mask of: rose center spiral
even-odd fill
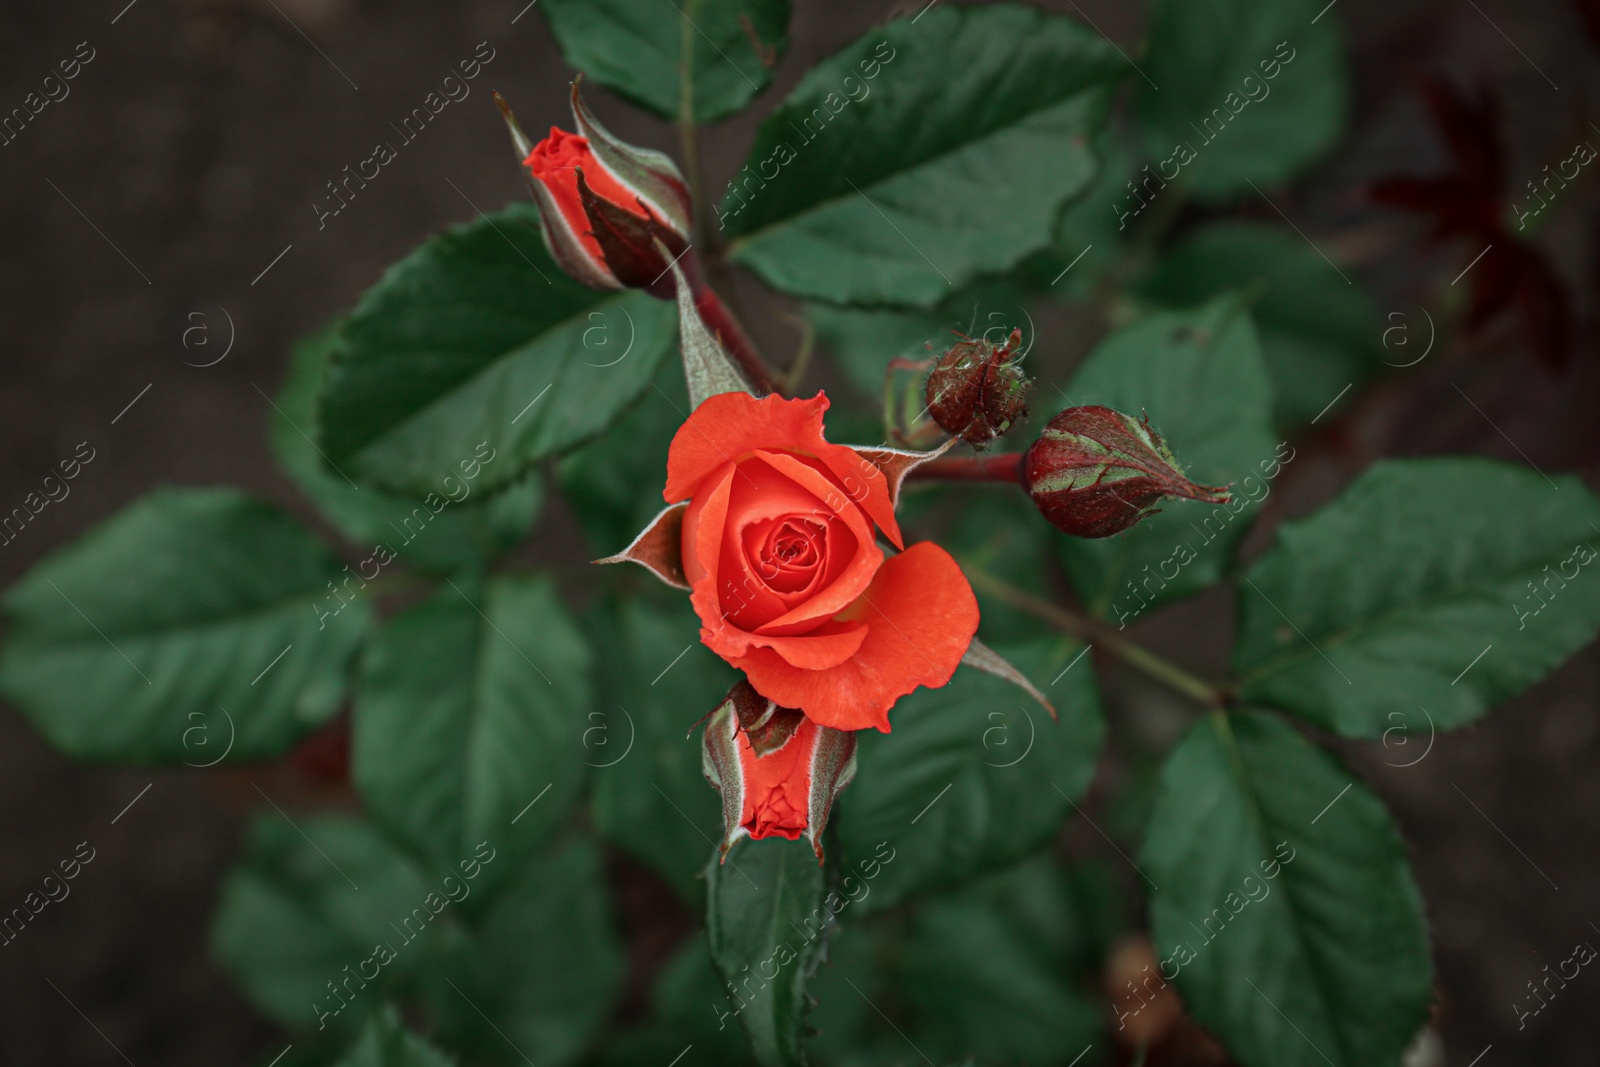
[[[759,531],[748,557],[752,568],[768,587],[779,593],[799,592],[810,585],[818,568],[827,557],[827,524],[806,517],[789,516],[761,524],[765,529]]]

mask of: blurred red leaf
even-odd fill
[[[1428,177],[1397,175],[1377,180],[1368,192],[1373,201],[1432,218],[1429,241],[1438,243],[1454,238],[1467,238],[1473,260],[1467,270],[1472,296],[1466,325],[1475,332],[1482,329],[1501,313],[1514,313],[1520,318],[1525,340],[1541,360],[1552,366],[1564,365],[1570,353],[1572,330],[1571,306],[1562,279],[1547,255],[1537,245],[1515,238],[1507,228],[1506,157],[1498,96],[1488,83],[1481,82],[1469,92],[1441,79],[1429,79],[1421,89],[1455,165],[1445,174]],[[1596,8],[1600,18],[1600,0],[1583,0]]]

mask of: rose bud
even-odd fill
[[[1160,973],[1161,963],[1148,936],[1140,933],[1126,936],[1113,946],[1105,965],[1104,985],[1117,1021],[1114,1037],[1125,1047],[1136,1048],[1159,1045],[1183,1024],[1184,1009],[1175,989]]]
[[[964,337],[940,357],[927,380],[925,396],[929,414],[940,428],[978,448],[1009,430],[1014,423],[1027,415],[1026,397],[1032,383],[1024,374],[1018,361],[1022,339],[1020,329],[1014,329],[1004,344],[997,346],[987,340]]]
[[[692,219],[690,193],[679,170],[665,154],[623,143],[601,126],[580,97],[578,81],[574,81],[571,100],[577,134],[552,127],[549,136],[535,145],[523,132],[503,98],[495,94],[540,215],[545,243],[560,266],[584,284],[598,289],[641,288],[664,300],[674,296],[674,283],[668,269],[689,248]]]
[[[820,840],[834,799],[855,774],[855,734],[818,725],[796,709],[783,708],[758,694],[748,681],[741,678],[712,716],[706,727],[702,764],[707,780],[722,793],[725,833],[719,850],[724,859],[730,847],[743,836],[758,839],[777,835],[792,840],[805,836],[821,863],[823,852]]]
[[[1185,478],[1175,457],[1145,418],[1138,420],[1101,405],[1070,408],[1055,416],[1024,457],[1023,483],[1043,515],[1057,528],[1071,535],[1087,538],[1105,537],[1125,530],[1156,510],[1153,506],[1166,496],[1223,504],[1231,500],[1226,487],[1201,486]]]

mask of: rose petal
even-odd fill
[[[815,496],[767,464],[748,459],[733,468],[718,547],[718,613],[740,629],[750,631],[788,612],[797,601],[772,589],[744,550],[744,531],[750,526],[794,514],[820,514],[830,519]],[[853,543],[847,546],[852,555],[856,549]],[[845,538],[854,542],[847,532]]]
[[[790,636],[749,635],[743,647],[727,655],[718,648],[712,649],[730,660],[744,654],[747,649],[765,648],[775,652],[793,667],[809,670],[821,670],[837,666],[857,654],[869,633],[869,626],[859,621],[828,622],[802,635]]]
[[[948,682],[966,652],[978,625],[978,604],[959,566],[943,549],[925,541],[884,562],[864,596],[845,615],[867,623],[867,633],[858,652],[847,661],[828,669],[808,670],[796,667],[773,649],[757,648],[731,663],[744,671],[758,692],[784,706],[803,708],[812,721],[841,730],[873,728],[889,732],[888,711],[897,699],[920,686],[938,687]]]
[[[875,462],[870,452],[847,446],[831,446],[817,455],[844,487],[848,496],[859,505],[897,548],[905,547],[894,513],[898,484],[892,489],[883,469]]]
[[[691,603],[703,623],[702,638],[707,632],[729,627],[718,591],[720,551],[731,483],[738,471],[730,465],[717,482],[701,493],[686,507],[683,530],[683,562],[686,577],[691,587]],[[754,587],[739,589],[736,585],[735,590],[740,596],[758,596],[761,590]]]
[[[739,536],[741,548],[768,586],[789,604],[811,595],[820,587],[828,569],[829,555],[829,530],[836,524],[811,517],[798,518],[788,516],[764,520],[745,526]]]
[[[552,126],[549,135],[535,146],[524,163],[529,175],[549,191],[567,229],[576,236],[590,257],[603,262],[604,257],[600,244],[590,232],[590,223],[581,201],[578,186],[578,171],[582,168],[593,194],[625,208],[632,208],[636,196],[613,177],[592,152],[588,139]]]
[[[866,571],[856,586],[859,593],[883,557],[874,543],[871,528],[864,516],[823,476],[783,454],[756,453],[729,469],[726,502],[719,505],[720,536],[714,586],[717,616],[750,633],[806,604],[809,598],[789,598],[772,589],[744,550],[744,531],[752,525],[796,515],[813,517],[830,525],[830,565],[826,576],[830,583],[853,564]],[[803,616],[802,626],[763,632],[790,634],[803,631],[832,616],[852,599],[854,595],[825,602],[823,609]],[[821,497],[830,495],[844,511],[832,512]],[[711,534],[702,534],[701,551],[711,551]],[[690,503],[691,514],[699,514],[696,503]],[[708,496],[703,488],[695,502]],[[712,491],[720,491],[720,480]]]
[[[823,436],[823,415],[830,405],[823,392],[809,399],[787,399],[774,395],[759,399],[747,394],[730,392],[711,396],[697,407],[676,434],[669,450],[667,481],[663,496],[668,503],[691,499],[717,470],[757,450],[786,451],[817,457],[845,488],[845,492],[898,547],[902,543],[886,481],[877,467],[846,446],[827,443]]]
[[[831,617],[856,600],[869,585],[884,557],[874,542],[871,529],[865,517],[829,479],[795,457],[781,453],[763,451],[757,455],[772,470],[809,493],[824,518],[835,517],[846,525],[855,538],[856,546],[834,580],[815,595],[784,614],[764,621],[758,629],[761,634],[797,634],[804,628]],[[736,484],[729,509],[730,521],[737,521],[743,515],[740,487]],[[761,506],[758,496],[753,506]]]
[[[709,649],[731,662],[755,648],[766,648],[783,661],[810,670],[832,667],[855,655],[866,636],[866,626],[860,622],[811,624],[804,636],[760,635],[745,630],[730,620],[735,611],[726,607],[730,587],[739,612],[765,610],[762,597],[771,598],[782,611],[781,601],[746,570],[728,571],[723,566],[728,557],[722,552],[733,486],[742,475],[738,467],[728,467],[721,477],[686,507],[683,525],[684,567],[692,588],[691,602],[702,623],[701,640]],[[799,496],[814,500],[808,493]]]

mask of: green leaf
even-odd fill
[[[677,336],[675,308],[640,291],[602,292],[586,288],[557,268],[543,245],[534,206],[516,202],[504,210],[435,236],[393,267],[361,300],[340,331],[321,404],[322,449],[328,461],[356,480],[418,496],[450,496],[477,463],[475,491],[508,486],[543,456],[558,454],[605,430],[651,381],[656,365]]]
[[[1397,728],[1408,734],[1464,724],[1536,682],[1596,636],[1600,615],[1593,564],[1600,541],[1600,500],[1574,476],[1549,480],[1533,470],[1483,459],[1441,458],[1382,462],[1369,469],[1323,510],[1282,527],[1274,546],[1240,582],[1240,632],[1235,657],[1244,699],[1286,709],[1344,736],[1373,737]]]
[[[612,926],[610,897],[604,881],[599,850],[586,840],[577,840],[556,853],[536,856],[521,880],[500,896],[472,928],[459,934],[427,977],[425,992],[444,1043],[471,1053],[471,1062],[562,1067],[581,1058],[611,1014],[626,970],[623,949]]]
[[[300,340],[293,348],[289,373],[275,402],[270,439],[279,464],[344,536],[375,553],[364,573],[377,561],[376,547],[382,545],[410,565],[426,571],[450,571],[465,564],[492,559],[525,537],[538,511],[543,486],[535,475],[488,499],[471,499],[471,485],[465,482],[468,495],[436,512],[420,499],[387,494],[354,485],[327,465],[314,443],[320,433],[317,422],[317,398],[323,386],[328,360],[335,342],[335,327]]]
[[[1186,468],[1189,479],[1204,484],[1233,486],[1234,500],[1225,506],[1176,499],[1161,503],[1161,512],[1120,535],[1094,540],[1063,538],[1061,554],[1073,583],[1094,611],[1120,622],[1131,621],[1153,605],[1196,593],[1221,578],[1259,503],[1270,489],[1267,472],[1276,473],[1281,456],[1270,426],[1271,390],[1254,327],[1236,300],[1222,299],[1187,312],[1153,313],[1111,335],[1092,352],[1061,397],[1069,405],[1104,405],[1132,415],[1145,414]]]
[[[929,307],[979,274],[1002,272],[1049,243],[1060,207],[1090,184],[1098,165],[1087,142],[1104,123],[1115,86],[1130,68],[1099,34],[1066,18],[1009,3],[978,7],[939,6],[876,28],[812,70],[759,130],[746,168],[736,176],[718,214],[730,237],[729,253],[784,293],[831,302]]]
[[[336,1067],[450,1067],[455,1061],[441,1052],[424,1039],[406,1030],[396,1010],[390,1008],[371,1018],[356,1042],[338,1062]]]
[[[1187,307],[1236,290],[1260,294],[1250,305],[1276,396],[1275,419],[1285,430],[1311,422],[1353,383],[1365,378],[1378,367],[1379,324],[1376,309],[1365,290],[1349,283],[1301,236],[1275,227],[1245,223],[1208,226],[1164,257],[1154,272],[1139,283],[1139,294],[1170,306]]]
[[[1026,857],[1051,838],[1072,811],[1072,800],[1088,786],[1106,730],[1091,665],[1077,659],[1083,647],[1066,641],[1051,644],[997,647],[1055,703],[1060,719],[1054,722],[1012,683],[961,667],[949,685],[902,698],[892,713],[892,734],[860,733],[855,781],[841,794],[836,810],[840,859],[846,869],[867,859],[886,841],[891,852],[856,911],[869,912],[891,907],[916,894],[957,886]]]
[[[860,922],[849,923],[836,930],[830,939],[827,958],[808,985],[808,993],[817,1003],[807,1019],[808,1028],[817,1031],[807,1042],[807,1052],[812,1062],[838,1067],[881,1067],[887,1063],[905,1066],[925,1062],[918,1056],[905,1033],[894,1028],[911,1022],[899,1008],[898,976],[889,964],[898,957],[903,932],[893,920]],[[888,1009],[893,1019],[880,1014],[878,1005]]]
[[[749,842],[730,852],[725,863],[714,853],[707,866],[707,928],[712,959],[731,994],[729,999],[750,1040],[757,1060],[766,1067],[794,1067],[804,1064],[802,1029],[809,1002],[805,987],[825,954],[832,912],[825,904],[825,874],[808,842],[769,839]]]
[[[596,647],[607,649],[610,662],[627,668],[601,671],[601,695],[583,736],[584,758],[593,768],[593,818],[597,832],[667,878],[685,901],[698,910],[704,895],[703,860],[722,836],[720,799],[702,771],[703,732],[696,724],[720,703],[737,677],[731,669],[699,642],[699,622],[682,593],[662,593],[658,598],[637,594],[602,604],[593,617]]]
[[[664,507],[663,493],[669,444],[689,411],[683,368],[669,360],[659,366],[652,388],[646,390],[608,433],[564,457],[556,468],[563,494],[584,532],[591,550],[597,557],[610,555],[630,544]]]
[[[282,512],[232,490],[156,490],[36,566],[5,594],[4,605],[11,624],[0,666],[0,688],[56,747],[78,759],[211,764],[221,759],[259,759],[279,754],[334,713],[345,691],[349,661],[365,634],[370,610],[364,601],[345,602],[332,590],[358,590],[361,584],[315,538]]]
[[[580,740],[592,702],[589,648],[548,579],[500,577],[483,584],[463,577],[383,625],[365,658],[354,728],[352,775],[373,820],[441,868],[452,870],[484,841],[511,858],[485,869],[485,885],[499,885],[516,872],[518,863],[562,824],[582,784],[584,767]]]
[[[1075,952],[1086,937],[1082,919],[1072,908],[1074,889],[1066,872],[1048,858],[1040,858],[952,895],[929,901],[916,911],[899,965],[901,990],[915,1010],[914,1036],[917,1049],[939,1062],[1066,1063],[1097,1039],[1103,1026],[1100,1010],[1078,991],[1075,984],[1092,976],[1074,972]]]
[[[1130,235],[1130,219],[1121,218],[1127,210],[1127,182],[1136,175],[1140,165],[1122,138],[1107,129],[1094,141],[1094,149],[1103,162],[1092,184],[1065,208],[1057,225],[1052,246],[1029,260],[1023,272],[1029,281],[1055,298],[1092,299],[1097,286],[1122,255],[1121,245]]]
[[[1342,35],[1338,14],[1321,19],[1322,0],[1155,0],[1152,10],[1137,100],[1146,151],[1152,161],[1147,195],[1161,195],[1162,180],[1188,182],[1199,196],[1213,200],[1254,193],[1249,184],[1274,185],[1290,179],[1331,148],[1342,132],[1347,107]]]
[[[299,815],[291,825],[288,816],[275,812],[259,814],[253,821],[244,858],[224,882],[212,928],[212,950],[258,1009],[287,1028],[312,1033],[324,1027],[350,1028],[383,1006],[384,998],[416,974],[427,957],[436,935],[427,901],[431,891],[416,869],[392,846],[367,825],[350,817]],[[380,964],[379,944],[389,948],[389,961]]]
[[[700,124],[722,118],[746,106],[772,79],[772,68],[786,49],[790,6],[787,0],[674,0],[670,3],[640,4],[633,0],[545,0],[542,6],[567,64],[665,119],[676,120],[686,113]]]
[[[899,510],[901,525],[916,530],[949,551],[966,570],[977,569],[1015,585],[1034,590],[1049,588],[1051,574],[1047,562],[1060,537],[1025,494],[1008,485],[944,485],[914,482],[902,496]],[[976,589],[984,640],[991,643],[1021,643],[1036,640],[1040,633],[1039,619],[993,597],[984,590]],[[1016,435],[1024,441],[1031,435],[1023,431]]]
[[[1163,979],[1174,980],[1191,1011],[1245,1067],[1318,1067],[1396,1062],[1428,1016],[1432,979],[1422,901],[1410,874],[1404,844],[1381,803],[1332,756],[1313,747],[1283,721],[1263,714],[1213,715],[1197,723],[1170,755],[1142,853],[1143,873],[1156,884],[1149,911]]]
[[[711,960],[705,935],[696,931],[665,964],[651,992],[651,1016],[647,1025],[625,1033],[609,1048],[603,1062],[608,1067],[635,1067],[639,1064],[668,1064],[690,1046],[696,1048],[699,1062],[726,1065],[751,1064],[749,1044],[737,1022]]]

